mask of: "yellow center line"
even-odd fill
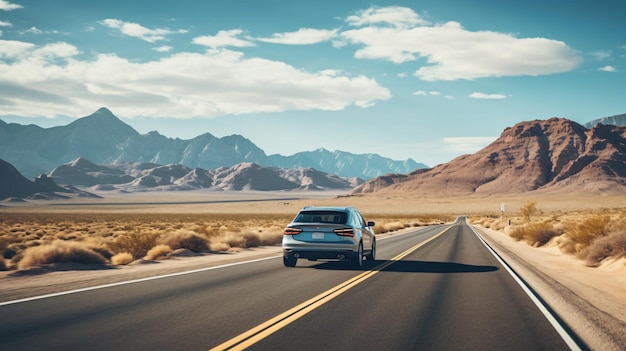
[[[421,247],[445,233],[451,227],[449,227],[434,236],[412,247],[400,254],[376,267],[371,270],[362,273],[318,295],[294,307],[283,313],[278,315],[263,323],[223,343],[212,348],[208,351],[235,350],[243,350],[258,342],[314,310],[381,271],[390,265],[400,260]]]

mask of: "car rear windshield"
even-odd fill
[[[343,212],[329,211],[307,211],[301,212],[295,218],[294,222],[305,223],[327,223],[342,224],[346,223],[347,219],[347,213]]]

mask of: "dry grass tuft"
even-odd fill
[[[502,230],[506,229],[509,225],[509,220],[505,218],[498,218],[489,223],[491,229],[496,230]]]
[[[626,257],[626,231],[612,234],[596,239],[592,243],[584,252],[585,259],[588,266],[599,266],[602,261],[608,258],[617,259],[624,257]]]
[[[90,241],[86,242],[82,242],[84,245],[97,253],[104,257],[105,259],[110,260],[111,258],[114,254],[113,254],[109,245],[102,243],[98,243]]]
[[[579,223],[570,224],[566,226],[566,235],[571,238],[575,242],[580,244],[584,247],[588,246],[594,239],[607,235],[607,227],[610,221],[610,216],[606,215],[596,215],[598,214],[589,216]]]
[[[209,245],[210,250],[214,252],[225,252],[229,250],[230,248],[230,246],[229,245],[225,243],[220,241],[215,241],[217,242],[210,242]]]
[[[582,247],[580,244],[578,244],[573,240],[565,235],[562,235],[559,239],[558,246],[560,250],[564,252],[569,254],[574,255],[578,252],[581,251]]]
[[[35,247],[30,247],[23,252],[23,258],[19,261],[18,269],[26,269],[59,262],[71,262],[83,264],[92,264],[105,265],[106,261],[104,257],[85,246],[79,243],[62,241],[55,241],[49,244]]]
[[[145,259],[150,260],[156,260],[166,258],[173,250],[170,246],[162,244],[160,244],[150,249],[145,257]]]
[[[408,225],[401,221],[386,222],[384,221],[377,221],[375,226],[373,227],[374,231],[374,232],[379,234],[397,231],[406,228],[407,226]]]
[[[137,231],[135,232],[118,236],[113,244],[114,250],[118,253],[123,252],[129,253],[136,259],[144,257],[151,248],[155,246],[158,238],[158,234],[150,232],[146,233]]]
[[[194,252],[203,252],[208,250],[208,242],[206,236],[198,234],[194,231],[179,229],[179,230],[165,235],[158,240],[158,243],[169,246],[173,250],[184,248]]]
[[[532,217],[536,215],[539,211],[536,205],[536,201],[530,201],[523,205],[520,209],[520,214],[528,221],[530,221]]]
[[[231,248],[237,248],[256,247],[261,246],[261,240],[258,234],[250,232],[240,233],[242,232],[228,232],[223,238],[223,242]]]
[[[123,252],[115,255],[111,257],[111,264],[114,265],[126,265],[134,261],[133,255],[127,252]]]
[[[390,233],[407,228],[440,224],[453,221],[456,217],[451,215],[435,214],[410,215],[398,216],[393,216],[377,214],[372,214],[365,217],[369,220],[372,220],[376,223],[373,229],[376,234]]]
[[[540,247],[546,244],[553,238],[563,234],[554,225],[548,222],[541,222],[537,223],[529,223],[525,225],[512,228],[509,232],[509,235],[514,239],[518,241],[525,240],[530,246]]]
[[[262,239],[262,243],[261,241],[262,246],[266,246],[277,245],[282,243],[283,236],[283,232],[282,228],[280,229],[274,230],[263,234],[261,237]]]
[[[621,214],[621,217],[617,218],[616,219],[611,221],[607,227],[607,230],[611,233],[613,233],[626,232],[626,214]]]
[[[283,234],[282,228],[274,227],[266,232],[262,230],[255,230],[251,228],[244,228],[239,230],[226,232],[217,237],[212,238],[210,245],[212,251],[227,251],[232,248],[237,248],[242,249],[263,246],[271,246],[279,244],[282,242]]]

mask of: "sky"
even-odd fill
[[[142,134],[154,130],[170,138],[189,139],[208,132],[218,137],[241,134],[269,154],[286,155],[323,148],[361,154],[374,153],[397,160],[411,159],[432,166],[475,152],[494,141],[504,129],[523,121],[561,117],[584,123],[594,119],[626,113],[626,2],[622,0],[501,0],[327,1],[184,0],[180,1],[140,0],[85,1],[81,0],[0,0],[0,119],[9,123],[36,124],[46,128],[69,123],[105,107]]]

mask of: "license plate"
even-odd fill
[[[320,232],[313,232],[312,235],[312,239],[317,240],[323,240],[324,238],[324,233]]]

